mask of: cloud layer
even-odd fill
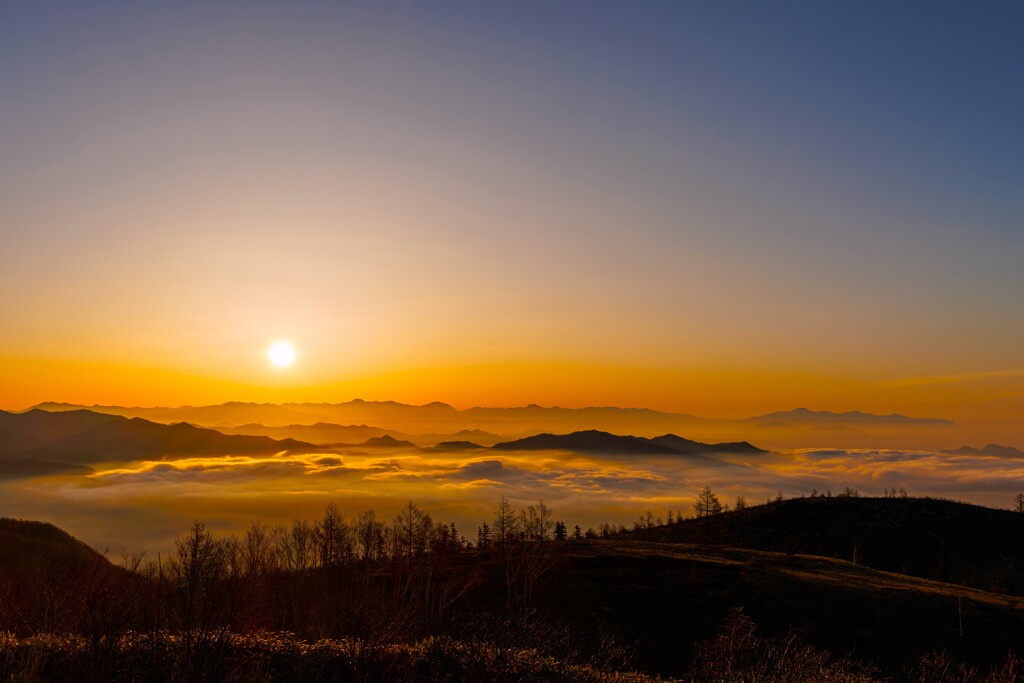
[[[913,495],[941,496],[1006,507],[1024,480],[1024,459],[946,454],[934,451],[807,449],[784,453],[733,457],[697,462],[671,457],[600,457],[554,452],[503,455],[417,452],[314,454],[288,456],[192,458],[173,461],[146,461],[97,471],[89,477],[52,477],[0,483],[0,515],[52,521],[99,549],[166,551],[176,534],[197,518],[222,531],[239,530],[255,519],[282,524],[294,518],[316,518],[331,500],[349,515],[373,508],[384,517],[395,513],[406,500],[414,499],[439,519],[454,521],[469,538],[503,495],[520,507],[543,498],[568,525],[592,526],[604,521],[628,524],[646,509],[663,516],[669,509],[690,514],[695,491],[710,484],[726,502],[742,494],[755,503],[781,493],[787,497],[854,487],[866,495],[880,495],[885,488],[903,487]]]

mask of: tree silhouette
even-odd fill
[[[705,545],[709,544],[710,538],[710,518],[722,512],[722,504],[709,486],[704,486],[698,495],[694,506],[698,520],[703,517],[705,530]]]
[[[383,553],[385,525],[377,520],[374,510],[368,510],[360,515],[355,522],[355,530],[356,540],[360,549],[360,557],[365,564],[372,560],[379,558]]]
[[[520,516],[521,526],[526,539],[534,541],[544,541],[549,540],[554,524],[551,510],[541,499],[536,506],[530,505]]]
[[[514,509],[508,500],[503,495],[494,511],[493,528],[495,541],[502,555],[503,561],[506,554],[508,545],[517,538],[521,528],[519,520]]]
[[[327,505],[323,518],[316,527],[320,566],[326,568],[337,566],[343,562],[351,554],[351,543],[350,530],[337,506],[332,502]]]
[[[394,535],[401,555],[406,556],[410,570],[413,565],[413,559],[425,552],[433,525],[430,515],[422,511],[415,503],[410,500],[399,513],[394,522]]]
[[[1018,512],[1024,513],[1024,493],[1018,493],[1014,499],[1014,509]]]
[[[175,539],[175,551],[168,561],[173,600],[182,640],[183,667],[190,669],[225,638],[231,627],[238,610],[238,593],[227,588],[238,583],[231,580],[230,546],[223,540],[215,538],[202,522],[196,521],[187,534]]]
[[[738,495],[735,500],[734,509],[737,511],[745,510],[748,506],[745,497],[742,495]]]
[[[482,550],[485,550],[489,548],[491,543],[491,530],[489,525],[485,522],[478,528],[478,538],[477,547]]]

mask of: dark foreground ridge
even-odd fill
[[[865,498],[841,495],[785,500],[650,529],[627,534],[650,541],[682,543],[703,543],[707,537],[716,545],[794,554],[805,554],[840,559],[885,571],[972,586],[983,590],[1024,596],[1024,514],[946,500],[914,498]]]
[[[127,569],[116,567],[62,531],[41,522],[0,520],[0,634],[0,677],[19,680],[30,673],[38,680],[370,680],[636,681],[670,677],[685,680],[1020,681],[1020,660],[1006,653],[1024,651],[1024,601],[1018,596],[963,585],[953,574],[943,582],[865,566],[896,560],[910,568],[920,547],[905,543],[903,533],[954,546],[980,525],[992,525],[993,533],[1020,534],[1019,514],[942,501],[911,499],[860,499],[850,497],[783,501],[714,516],[708,545],[698,519],[624,533],[567,533],[544,505],[517,513],[502,502],[491,529],[473,546],[411,503],[390,525],[365,515],[346,521],[330,507],[322,520],[274,529],[256,525],[241,539],[217,538],[197,523],[159,563],[135,562]],[[963,549],[991,567],[1020,549],[1008,538],[995,549],[983,538]],[[823,556],[843,534],[830,526],[838,522],[860,541],[857,559]],[[499,519],[517,520],[514,534],[498,535]],[[755,545],[796,543],[784,553],[751,548]],[[893,555],[874,557],[875,547],[886,547]]]

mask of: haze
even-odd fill
[[[1020,136],[1024,9],[1019,3],[994,6],[797,3],[791,6],[660,3],[465,4],[254,2],[232,6],[56,2],[0,6],[0,402],[4,410],[91,408],[165,424],[184,422],[238,434],[311,440],[318,452],[247,455],[229,450],[166,462],[160,449],[72,463],[14,430],[0,448],[20,478],[3,480],[2,513],[53,519],[93,543],[159,543],[198,515],[226,528],[246,517],[290,518],[339,497],[392,510],[411,496],[468,525],[505,493],[520,502],[545,497],[585,524],[627,521],[645,508],[687,507],[699,484],[760,497],[830,488],[905,485],[915,492],[1004,506],[1022,474],[1013,449],[1024,449],[1024,268],[1024,136]],[[708,442],[746,441],[771,452],[758,460],[688,464],[554,450],[536,456],[420,450],[473,429],[484,446],[533,434],[593,429],[646,438],[671,433]],[[413,442],[387,454],[350,451],[365,439],[315,440],[310,429],[364,428]],[[429,407],[416,417],[352,412],[356,398]],[[896,414],[928,422],[806,418],[814,411]],[[635,407],[663,413],[539,413],[531,407]],[[244,406],[216,420],[178,406]],[[294,413],[279,419],[251,404],[272,404]]]
[[[501,7],[310,3],[212,8],[203,2],[157,7],[104,3],[11,4],[0,10],[0,293],[5,332],[0,339],[1,406],[20,409],[44,400],[137,405],[362,398],[475,405],[640,405],[727,418],[798,406],[981,419],[1018,417],[1023,406],[1021,229],[1020,43],[1021,9],[1008,4],[981,14],[966,6],[802,6],[785,14],[766,7],[582,4]],[[265,348],[284,337],[302,352],[302,363],[287,374],[266,367]]]

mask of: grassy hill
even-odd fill
[[[0,627],[17,633],[82,632],[101,613],[113,633],[143,630],[161,642],[154,645],[172,668],[188,660],[175,660],[185,605],[206,605],[217,630],[257,639],[221,661],[223,640],[210,640],[202,666],[234,666],[239,671],[265,671],[264,655],[296,671],[327,665],[308,659],[312,640],[356,638],[347,651],[368,653],[347,680],[379,680],[359,670],[388,648],[406,648],[436,637],[446,643],[423,660],[425,680],[475,680],[464,667],[477,667],[484,652],[499,653],[506,663],[494,680],[517,680],[517,661],[543,661],[544,672],[591,666],[596,670],[714,681],[716,668],[740,651],[745,667],[770,665],[776,674],[754,676],[758,680],[972,680],[929,673],[915,678],[906,673],[930,653],[944,651],[950,659],[984,672],[1005,659],[1008,651],[1024,652],[1024,597],[879,570],[841,558],[687,542],[704,536],[701,524],[691,522],[588,541],[510,542],[506,550],[481,550],[441,544],[418,556],[386,555],[370,561],[352,556],[294,572],[246,560],[246,544],[200,545],[208,555],[195,593],[190,593],[185,579],[151,573],[97,585],[96,568],[110,567],[103,558],[54,526],[37,522],[0,519]],[[1013,514],[938,501],[831,498],[772,504],[714,518],[719,541],[786,543],[780,524],[789,524],[796,541],[824,549],[848,533],[860,534],[862,548],[891,548],[879,540],[916,532],[923,543],[903,548],[911,555],[935,542],[962,553],[974,551],[990,568],[1007,555],[1008,542],[983,554],[984,535],[973,545],[965,537],[972,524],[985,523],[1004,533],[1016,529]],[[81,651],[59,645],[39,646],[71,667],[89,667],[87,643]],[[27,641],[0,643],[0,672],[6,655],[14,675],[33,646]],[[297,634],[273,653],[261,654],[263,632],[284,630]],[[144,641],[133,641],[140,652],[107,651],[110,666],[121,671],[118,657],[149,659]],[[242,554],[230,561],[213,560],[232,547]],[[180,657],[195,657],[186,647]]]
[[[707,535],[714,545],[839,558],[881,570],[968,585],[988,591],[1024,595],[1024,514],[945,500],[906,498],[817,497],[787,500],[711,516]],[[691,520],[630,534],[651,541],[705,543],[705,520]]]
[[[106,562],[99,553],[61,529],[49,523],[7,518],[0,518],[0,570],[6,577],[14,573],[34,573],[48,566],[59,564],[71,564],[83,566]]]
[[[682,677],[693,656],[693,644],[711,636],[727,618],[730,608],[741,608],[766,635],[779,637],[795,630],[803,640],[820,649],[874,663],[887,675],[897,674],[926,652],[944,649],[958,659],[982,665],[998,660],[1010,649],[1024,652],[1024,600],[969,588],[877,571],[842,560],[750,550],[625,540],[574,544],[537,596],[545,612],[569,620],[581,640],[598,637],[602,630],[614,633],[618,639],[635,647],[635,664],[648,673]]]
[[[0,518],[0,632],[7,630],[17,633],[50,632],[56,630],[66,630],[82,623],[83,605],[99,589],[124,579],[127,573],[114,566],[102,555],[57,527],[43,522]]]

